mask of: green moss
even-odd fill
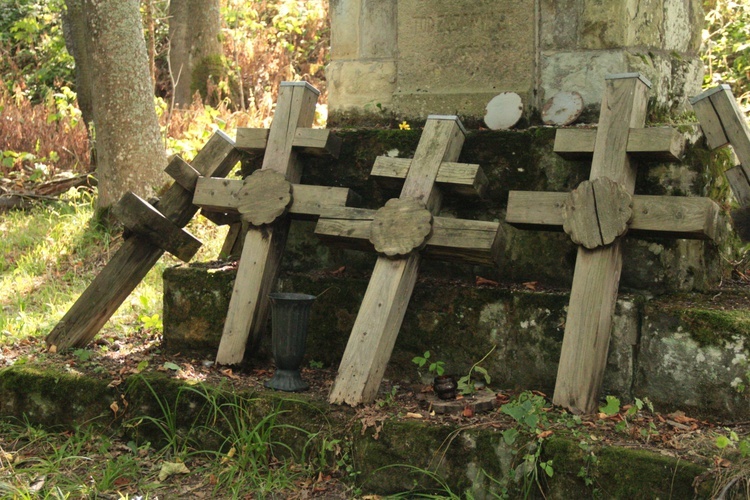
[[[719,346],[737,336],[750,339],[750,312],[743,310],[726,311],[722,310],[696,309],[691,308],[681,311],[681,318],[692,339],[699,343],[701,347],[711,345]]]

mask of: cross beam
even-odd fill
[[[195,180],[196,187],[193,203],[208,213],[239,214],[249,227],[245,238],[226,320],[216,359],[217,364],[232,365],[241,363],[247,350],[255,347],[265,326],[268,312],[268,295],[277,279],[288,234],[291,217],[315,218],[323,208],[346,204],[352,196],[349,189],[299,185],[302,172],[301,154],[319,149],[325,152],[337,154],[340,142],[328,131],[318,131],[310,128],[313,122],[318,91],[305,82],[282,82],[271,129],[239,129],[238,134],[238,148],[247,151],[265,150],[262,167],[243,180],[217,179],[202,177]]]
[[[378,159],[372,171],[389,177],[406,178],[399,198],[390,200],[378,211],[342,207],[326,211],[320,216],[315,232],[323,241],[376,250],[379,255],[341,362],[339,372],[329,397],[330,403],[355,405],[374,400],[406,311],[417,277],[421,255],[487,264],[496,264],[501,246],[500,224],[496,223],[434,217],[440,210],[442,195],[439,184],[456,185],[459,189],[482,193],[487,180],[477,165],[455,164],[465,138],[465,129],[456,116],[432,116],[428,118],[413,160]]]
[[[57,351],[73,347],[82,347],[89,343],[159,259],[166,249],[184,260],[192,257],[200,243],[185,232],[181,230],[198,211],[192,203],[193,193],[189,186],[185,187],[178,181],[173,184],[155,205],[151,205],[131,193],[125,195],[116,208],[127,222],[133,233],[124,243],[45,339],[50,350]],[[166,170],[171,175],[175,172],[192,170],[200,174],[218,177],[226,176],[240,159],[240,152],[234,148],[234,141],[218,130],[195,157],[191,166],[178,157],[172,159]]]
[[[638,157],[647,156],[648,151],[642,146],[634,147],[634,138],[659,137],[673,151],[680,151],[682,146],[675,146],[672,132],[660,132],[652,136],[644,130],[649,82],[637,73],[607,76],[598,129],[595,136],[590,180],[581,184],[572,194],[510,191],[506,222],[524,229],[532,227],[563,229],[579,245],[553,401],[578,413],[590,413],[596,410],[598,393],[603,378],[622,263],[621,240],[626,231],[643,234],[689,238],[714,238],[720,209],[712,200],[705,198],[673,198],[657,196],[633,196],[637,165],[631,150],[638,150]],[[657,158],[664,158],[664,148],[660,146],[653,149]],[[558,137],[572,137],[576,132],[560,130]]]

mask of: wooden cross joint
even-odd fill
[[[127,192],[113,208],[114,215],[122,222],[125,227],[160,248],[187,262],[192,258],[202,245],[200,241],[168,219],[160,212],[145,200],[131,192]]]
[[[433,215],[426,209],[424,204],[412,198],[408,197],[402,199],[396,198],[389,200],[381,209],[377,210],[372,220],[370,240],[378,253],[391,257],[407,255],[414,250],[423,248],[432,230]]]
[[[570,193],[563,206],[563,230],[570,236],[572,241],[589,249],[610,244],[618,237],[625,233],[633,216],[632,203],[632,196],[623,189],[621,185],[606,177],[601,177],[590,181],[584,181]]]
[[[281,173],[271,170],[257,170],[245,178],[242,187],[237,194],[237,208],[243,219],[255,226],[260,226],[271,223],[286,212],[292,200],[292,186]]]
[[[327,155],[334,158],[338,158],[342,144],[342,140],[330,130],[326,129],[299,128],[295,131],[292,146],[302,153],[315,156],[322,156]],[[237,128],[237,142],[239,150],[251,153],[259,153],[265,150],[268,141],[269,129],[247,128]]]

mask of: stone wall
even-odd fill
[[[330,0],[332,35],[331,60],[328,70],[330,123],[335,124],[361,120],[422,119],[429,114],[458,114],[469,126],[483,117],[488,100],[504,91],[518,92],[524,102],[526,121],[534,121],[545,100],[562,91],[578,91],[588,110],[583,119],[594,120],[601,100],[601,83],[607,73],[640,72],[653,82],[655,100],[664,110],[678,113],[686,109],[688,96],[699,94],[704,69],[698,55],[704,16],[700,0]]]

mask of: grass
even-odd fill
[[[95,193],[81,189],[72,191],[58,202],[36,206],[28,211],[12,211],[0,214],[0,303],[0,346],[43,339],[66,312],[123,241],[121,229],[111,229],[98,224],[94,220]],[[166,254],[147,276],[104,327],[104,332],[124,334],[141,326],[141,318],[160,314],[162,290],[161,274],[165,267],[179,263],[176,259]],[[212,260],[217,256],[226,233],[226,228],[215,226],[202,217],[196,217],[186,228],[205,243],[195,259]]]
[[[317,433],[279,422],[279,417],[285,412],[277,407],[265,412],[258,410],[258,401],[215,388],[183,386],[175,401],[168,402],[152,390],[162,415],[134,417],[126,427],[135,437],[108,432],[95,425],[86,425],[69,432],[48,430],[23,422],[0,421],[0,498],[181,498],[193,496],[203,498],[289,498],[324,490],[331,494],[330,498],[347,498],[347,489],[342,483],[329,479],[338,466],[335,457],[327,455],[326,441]],[[182,396],[198,406],[193,423],[187,431],[179,430],[176,421],[176,412]],[[150,426],[156,429],[154,444],[145,439],[140,426]],[[278,438],[283,435],[288,437],[291,433],[301,445],[292,449]]]

